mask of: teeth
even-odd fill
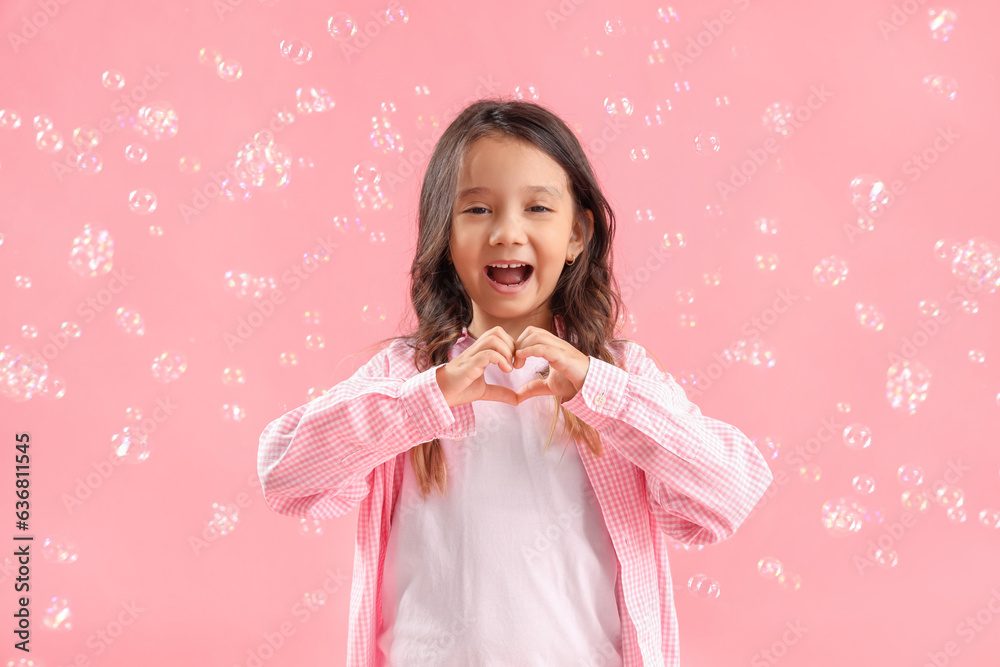
[[[514,268],[524,266],[529,266],[525,264],[492,264],[488,266],[499,268]]]

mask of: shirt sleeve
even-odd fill
[[[582,387],[571,400],[563,403],[567,409],[597,430],[606,446],[611,446],[644,472],[649,508],[661,530],[675,539],[690,544],[709,544],[732,537],[771,483],[773,476],[764,458],[749,439],[735,426],[703,415],[672,376],[661,371],[640,345],[628,340],[626,347],[626,370],[593,357]]]
[[[257,467],[266,503],[276,512],[292,516],[322,519],[339,517],[353,509],[370,491],[373,471],[377,466],[416,445],[440,437],[456,439],[475,434],[474,412],[470,404],[449,407],[436,379],[436,366],[405,379],[394,373],[404,363],[412,364],[412,354],[402,353],[402,344],[395,340],[349,377],[324,394],[270,422],[260,434]]]

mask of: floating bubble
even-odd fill
[[[353,189],[355,205],[358,211],[364,211],[368,210],[377,211],[383,208],[391,209],[392,206],[380,185],[369,185],[357,186]]]
[[[239,368],[226,367],[222,373],[222,384],[228,386],[236,386],[245,384],[245,374],[243,370]]]
[[[979,514],[979,520],[980,524],[989,529],[994,530],[1000,529],[1000,509],[985,508]]]
[[[99,145],[101,140],[100,132],[95,128],[81,126],[74,129],[72,136],[72,144],[82,151],[86,151]]]
[[[884,314],[876,305],[860,302],[855,303],[855,315],[862,328],[869,331],[880,331],[885,327]]]
[[[950,508],[959,507],[964,504],[964,493],[961,488],[944,484],[935,489],[935,496],[938,503],[943,507]]]
[[[388,116],[383,116],[379,118],[372,116],[372,131],[370,135],[370,141],[374,147],[380,149],[387,154],[400,153],[404,150],[403,140],[399,132],[394,129]]]
[[[240,273],[230,270],[224,274],[224,291],[233,293],[238,299],[260,299],[270,292],[278,289],[276,281],[273,277],[256,277],[244,272]]]
[[[794,106],[790,103],[786,101],[779,101],[773,103],[766,107],[762,115],[762,124],[765,130],[771,131],[782,136],[787,136],[793,129],[791,122],[794,112]]]
[[[70,564],[76,562],[79,555],[78,548],[74,543],[46,538],[43,543],[42,548],[43,557],[49,562],[60,564]]]
[[[868,426],[858,423],[853,423],[844,428],[843,435],[843,443],[850,449],[860,451],[870,446],[871,442],[871,432]]]
[[[921,468],[917,466],[909,464],[902,464],[897,471],[897,476],[900,483],[909,486],[920,486],[923,482],[923,472]]]
[[[639,146],[631,149],[630,154],[630,159],[633,161],[645,161],[649,159],[649,152],[647,148]]]
[[[664,234],[663,237],[663,246],[668,249],[678,249],[686,247],[687,243],[684,234],[679,231],[672,231]]]
[[[764,217],[759,217],[754,220],[754,226],[756,230],[762,234],[769,235],[777,234],[778,230],[777,222],[776,220]]]
[[[16,111],[9,109],[0,109],[0,129],[13,130],[18,129],[21,125],[21,117]]]
[[[652,209],[636,209],[634,219],[635,223],[654,222],[656,218]]]
[[[960,524],[965,522],[967,518],[967,513],[964,507],[958,506],[948,507],[946,513],[948,518],[951,522]]]
[[[147,435],[141,428],[126,426],[111,438],[112,450],[114,456],[121,461],[132,464],[138,464],[147,460],[151,452],[151,444]]]
[[[655,104],[653,112],[645,115],[644,119],[647,126],[652,127],[658,127],[663,125],[663,116],[667,111],[672,110],[668,102],[666,105]]]
[[[306,537],[318,537],[323,535],[322,525],[320,521],[313,519],[301,518],[299,522],[298,529],[299,534]]]
[[[221,408],[223,419],[227,421],[234,421],[238,422],[244,420],[246,415],[244,410],[241,406],[234,404],[224,403]]]
[[[378,183],[381,179],[381,174],[379,168],[374,162],[368,161],[363,161],[355,166],[353,170],[354,179],[356,184],[367,185],[373,185]]]
[[[134,164],[141,164],[146,162],[148,157],[147,149],[141,144],[137,143],[133,143],[126,146],[125,151],[125,157],[128,162]]]
[[[694,151],[700,155],[708,156],[717,154],[721,147],[721,142],[717,135],[711,131],[703,131],[694,138]]]
[[[73,239],[68,262],[69,266],[76,274],[86,278],[94,278],[107,273],[112,269],[115,244],[113,238],[107,229],[96,229],[89,223],[84,225],[83,229],[80,234]]]
[[[73,321],[64,321],[60,326],[61,332],[69,339],[79,339],[82,333],[82,330],[78,322]]]
[[[187,363],[186,358],[182,353],[175,351],[166,351],[155,357],[151,365],[152,377],[159,382],[168,383],[177,380],[187,370]]]
[[[145,334],[145,325],[144,320],[140,313],[124,307],[119,307],[116,311],[114,319],[117,326],[121,327],[125,333],[130,335],[141,336]]]
[[[143,187],[130,192],[128,204],[129,210],[140,215],[147,215],[155,211],[157,206],[157,198],[155,193],[148,188]]]
[[[901,497],[901,503],[904,508],[913,510],[922,513],[927,511],[929,504],[927,495],[924,491],[915,489],[909,489],[902,492]]]
[[[783,572],[777,576],[778,584],[785,590],[796,591],[800,589],[802,581],[801,576],[797,574],[791,574]]]
[[[657,9],[657,17],[667,23],[680,21],[678,15],[675,9],[671,5],[666,7],[661,7]]]
[[[690,593],[696,597],[708,599],[715,599],[719,597],[720,593],[719,583],[714,579],[704,574],[696,574],[689,578],[687,586]]]
[[[873,553],[875,562],[882,567],[887,568],[891,568],[896,566],[898,562],[898,555],[894,550],[888,549],[878,549]]]
[[[623,35],[628,31],[621,17],[612,17],[614,18],[607,19],[604,24],[604,33],[609,36],[615,37]]]
[[[391,6],[384,11],[384,15],[386,22],[390,25],[402,25],[408,22],[409,16],[405,9],[397,5],[398,6]]]
[[[45,383],[49,374],[49,369],[45,359],[32,353],[8,344],[0,350],[0,394],[16,402],[26,401],[44,392]]]
[[[837,537],[841,537],[856,533],[862,528],[865,510],[864,506],[852,499],[841,497],[824,503],[822,507],[822,524],[830,535]]]
[[[305,339],[305,346],[307,350],[317,351],[325,348],[325,340],[323,336],[318,334],[308,334]]]
[[[941,75],[931,74],[926,76],[922,79],[922,83],[927,93],[931,94],[940,99],[952,101],[956,98],[958,90],[958,84],[954,77],[947,75]]]
[[[316,591],[305,593],[303,596],[303,602],[310,611],[315,611],[325,605],[327,598],[326,592],[318,588]]]
[[[630,99],[624,94],[620,92],[616,92],[611,94],[604,99],[604,108],[607,114],[612,117],[619,116],[631,116],[634,108]]]
[[[43,613],[42,620],[44,626],[52,630],[68,632],[73,629],[71,610],[67,599],[52,596],[47,604]]]
[[[828,288],[836,287],[847,279],[849,270],[846,260],[836,255],[832,255],[823,259],[814,267],[813,274],[813,280],[817,286]]]
[[[951,271],[955,277],[965,282],[968,288],[973,291],[985,290],[991,294],[1000,288],[1000,244],[984,237],[974,237],[966,242],[958,245],[955,250],[951,264]]]
[[[918,304],[918,312],[922,315],[929,317],[937,318],[940,314],[940,307],[937,301],[931,300],[921,300]]]
[[[234,531],[238,524],[239,518],[239,507],[235,505],[226,505],[218,503],[212,503],[212,516],[206,523],[206,532],[211,536],[225,536],[230,534]]]
[[[201,167],[201,162],[199,158],[195,156],[182,156],[178,162],[178,167],[181,172],[184,173],[194,174],[200,171]]]
[[[931,38],[943,42],[948,40],[958,18],[956,12],[950,9],[932,9],[928,11],[930,16],[929,25]]]
[[[379,305],[366,304],[362,308],[361,318],[364,323],[377,323],[385,321],[387,315],[385,309]]]
[[[211,47],[203,47],[199,50],[198,57],[199,63],[203,65],[210,65],[214,70],[222,60],[222,55],[218,49]]]
[[[341,41],[345,41],[354,37],[357,33],[357,24],[351,15],[345,12],[339,12],[331,16],[327,23],[328,31],[333,38]]]
[[[64,142],[62,134],[52,129],[40,131],[36,134],[35,144],[37,148],[42,151],[48,153],[55,153],[62,149]]]
[[[301,87],[296,90],[296,107],[299,112],[304,114],[321,113],[329,110],[335,108],[335,102],[325,88],[321,87]]]
[[[48,400],[57,400],[66,395],[66,386],[65,381],[61,378],[49,375],[42,384],[40,396]]]
[[[815,483],[820,481],[822,474],[819,466],[812,464],[807,464],[800,467],[798,471],[800,478],[803,481],[809,483]]]
[[[779,454],[781,447],[781,443],[770,436],[762,436],[759,438],[754,438],[752,442],[764,457],[770,460],[776,460]]]
[[[867,495],[873,492],[875,488],[875,481],[873,477],[869,475],[858,475],[853,478],[852,483],[853,488],[859,493]]]
[[[765,557],[758,560],[757,569],[759,574],[766,579],[777,579],[781,574],[783,570],[783,566],[780,560],[772,557]]]
[[[890,366],[887,372],[886,398],[894,409],[907,414],[913,414],[917,409],[927,398],[932,373],[920,362],[913,360],[904,360]]]
[[[534,85],[528,84],[526,85],[521,85],[515,86],[513,93],[514,97],[519,100],[535,102],[539,101],[539,94],[537,89]]]
[[[294,39],[283,39],[279,45],[279,49],[283,57],[295,64],[301,65],[306,63],[311,59],[313,52],[311,45],[302,40]]]
[[[103,161],[100,155],[93,151],[90,151],[78,154],[75,161],[77,169],[83,173],[90,175],[94,175],[100,172],[103,167]]]
[[[139,107],[135,121],[135,129],[147,138],[156,141],[171,138],[177,134],[179,127],[179,117],[173,106],[166,102],[160,101]]]
[[[757,269],[761,271],[775,271],[778,265],[778,258],[775,253],[761,254],[759,253],[754,256],[754,262]]]
[[[230,82],[236,82],[242,77],[243,71],[242,65],[236,59],[223,59],[216,67],[216,73],[223,81]]]
[[[893,203],[893,194],[881,179],[871,174],[860,174],[850,181],[848,188],[848,199],[857,210],[865,214],[878,217]]]

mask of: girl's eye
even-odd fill
[[[462,213],[473,213],[479,211],[485,211],[489,210],[485,207],[472,207],[466,210]],[[541,211],[546,211],[551,212],[551,210],[544,206],[540,205],[536,205],[528,208],[530,210],[537,209],[541,209]]]

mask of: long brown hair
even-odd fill
[[[590,164],[576,136],[557,115],[537,103],[495,98],[478,100],[462,110],[441,136],[430,158],[421,188],[417,245],[410,271],[410,295],[419,326],[410,334],[384,339],[375,345],[400,338],[410,339],[418,373],[448,361],[450,349],[460,336],[463,327],[470,325],[473,313],[471,300],[452,265],[448,263],[452,216],[463,159],[472,142],[487,135],[506,135],[532,144],[555,160],[567,173],[574,198],[574,214],[583,231],[585,249],[572,265],[565,266],[548,304],[552,315],[562,315],[565,335],[584,354],[618,366],[606,346],[606,342],[628,340],[613,338],[623,306],[612,270],[612,249],[616,217],[598,184]],[[409,451],[422,497],[426,498],[434,485],[443,495],[447,479],[446,463],[439,439],[418,444]],[[544,450],[549,446],[561,410],[566,428],[573,441],[583,439],[595,456],[603,455],[599,433],[561,405],[561,397],[553,396],[556,410]],[[588,225],[586,210],[593,212],[592,235]],[[538,377],[546,377],[549,369],[546,365]]]

